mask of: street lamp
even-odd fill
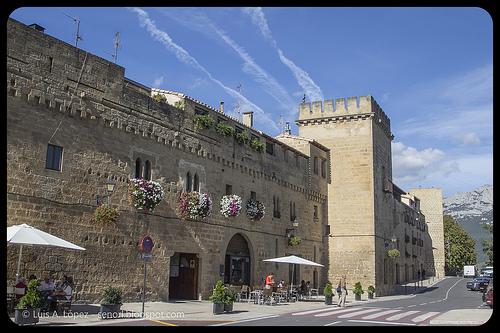
[[[108,206],[111,204],[110,199],[110,197],[114,189],[116,183],[115,181],[111,179],[107,179],[105,184],[108,194],[103,196],[97,195],[97,203],[98,205],[102,204],[104,198],[107,198],[107,202]]]
[[[116,184],[114,180],[110,179],[107,179],[106,184],[107,191],[111,194],[114,190],[115,184]]]

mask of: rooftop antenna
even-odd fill
[[[283,115],[280,115],[279,122],[278,124],[281,131],[280,133],[285,133],[286,129],[285,126],[285,122],[282,116]]]
[[[112,58],[114,63],[118,62],[117,61],[117,56],[118,50],[120,47],[120,41],[119,32],[117,32],[115,33],[114,44],[114,53],[112,54],[106,51],[105,52],[111,55]]]
[[[241,105],[239,101],[240,100],[236,100],[236,103],[234,105],[234,109],[238,115],[239,119],[241,116]],[[242,85],[243,84],[239,83],[236,88],[236,90],[241,96],[242,92]]]
[[[78,41],[83,39],[79,33],[80,20],[79,17],[76,17],[76,18],[65,13],[62,13],[66,16],[70,18],[77,24],[77,28],[75,42],[75,47],[78,47]]]
[[[306,99],[306,94],[304,94],[302,99],[302,103],[305,103]]]

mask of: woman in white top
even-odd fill
[[[61,286],[54,291],[47,299],[48,305],[48,310],[50,311],[54,311],[57,303],[57,300],[66,300],[70,301],[72,296],[72,279],[73,278],[64,276],[63,279]]]

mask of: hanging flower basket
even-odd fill
[[[177,204],[177,214],[180,218],[185,219],[201,220],[207,217],[211,214],[212,208],[212,201],[208,193],[188,192],[183,192],[179,197]]]
[[[137,179],[129,179],[129,196],[130,202],[135,208],[140,209],[145,209],[151,211],[153,211],[156,207],[162,200],[164,197],[164,192],[162,186],[157,182],[153,181],[149,181],[142,178]]]
[[[293,247],[294,246],[298,246],[301,242],[301,238],[297,236],[293,235],[289,238],[288,243],[288,245]]]
[[[241,210],[242,205],[242,201],[240,196],[232,194],[234,195],[227,195],[223,196],[220,202],[220,207],[221,207],[220,211],[223,216],[228,217],[234,217],[239,215]]]
[[[251,199],[246,204],[247,215],[250,219],[255,221],[260,220],[264,217],[265,213],[265,207],[263,203],[259,201]]]

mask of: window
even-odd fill
[[[195,173],[194,179],[193,182],[193,191],[198,192],[200,191],[199,180],[199,178],[197,174]]]
[[[48,144],[46,160],[46,168],[52,170],[61,171],[62,157],[63,148],[55,145]]]
[[[226,195],[231,195],[232,193],[232,185],[226,184]]]
[[[280,218],[280,200],[277,196],[273,196],[273,217],[278,218]]]
[[[324,178],[326,178],[327,166],[326,159],[322,159],[321,164],[321,176]]]
[[[290,201],[290,221],[294,221],[296,218],[296,214],[295,203]]]
[[[251,190],[250,196],[252,200],[256,200],[256,192],[252,191]]]
[[[316,157],[314,157],[313,162],[313,170],[314,174],[318,174],[318,158]]]
[[[187,173],[186,182],[186,192],[191,192],[192,188],[192,178],[190,172]]]
[[[135,178],[140,178],[142,175],[142,163],[140,158],[137,158],[136,161],[135,174]]]
[[[314,205],[314,214],[313,216],[315,220],[318,219],[318,206],[316,205]]]
[[[149,180],[151,180],[151,164],[149,160],[146,160],[145,164],[144,173],[144,179]]]
[[[271,142],[266,142],[266,151],[268,154],[273,155],[274,148],[274,144]]]

